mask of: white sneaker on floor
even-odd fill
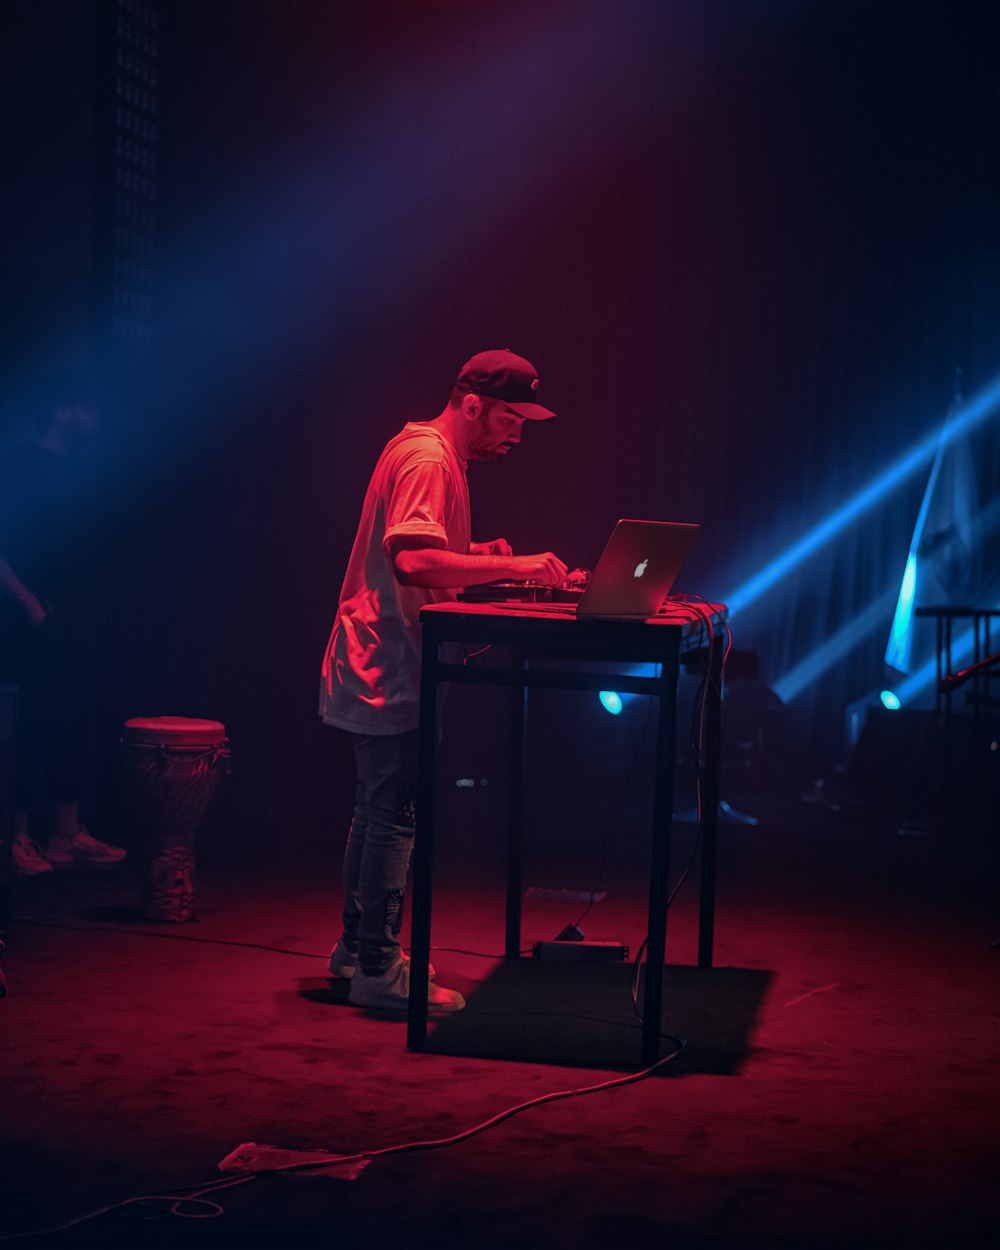
[[[330,974],[338,978],[347,979],[353,978],[358,966],[358,954],[351,951],[342,938],[340,938],[331,953],[328,962],[328,969]],[[428,971],[430,979],[434,979],[436,972],[433,964],[429,964]],[[402,953],[401,958],[405,960],[409,959],[408,955]]]
[[[122,848],[112,846],[93,837],[82,825],[75,835],[70,839],[54,836],[50,839],[47,851],[48,861],[56,868],[66,868],[80,865],[85,866],[111,867],[120,863],[126,858],[127,852]]]
[[[27,834],[19,834],[14,837],[11,848],[11,857],[15,874],[22,876],[30,876],[47,874],[53,872],[53,865],[38,845]]]
[[[328,969],[331,975],[335,977],[349,979],[354,977],[358,964],[358,953],[351,951],[341,937],[337,942],[330,954],[328,962]]]
[[[352,979],[348,999],[351,1004],[363,1007],[390,1010],[406,1010],[408,1006],[410,986],[410,961],[403,956],[379,977],[366,976],[359,967]],[[451,1012],[461,1010],[465,1005],[464,997],[458,992],[441,987],[433,982],[428,983],[427,1009],[432,1012]]]

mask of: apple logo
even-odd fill
[[[649,563],[648,559],[643,559],[635,568],[633,576],[637,579],[641,578],[644,574]]]

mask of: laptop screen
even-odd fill
[[[593,572],[592,577],[577,607],[578,615],[653,617],[673,586],[699,529],[698,524],[621,519],[616,525]]]

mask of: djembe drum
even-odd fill
[[[127,720],[122,742],[130,776],[134,817],[145,839],[146,861],[141,893],[141,911],[147,920],[181,922],[193,919],[195,853],[195,837],[223,776],[230,753],[223,723],[212,720],[168,716]]]

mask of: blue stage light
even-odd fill
[[[907,558],[885,657],[887,664],[901,672],[906,672],[908,668],[913,634],[912,629],[914,604],[917,578],[917,555],[915,550],[911,550]]]
[[[935,429],[864,486],[842,505],[815,526],[762,569],[724,597],[732,615],[749,606],[870,508],[885,499],[888,494],[935,456],[942,445],[940,429]],[[1000,377],[997,377],[962,409],[961,413],[950,425],[947,432],[947,443],[962,437],[995,411],[1000,398]]]
[[[880,700],[883,706],[888,710],[899,710],[901,706],[901,702],[898,696],[894,691],[886,689],[880,692]]]
[[[632,693],[622,693],[612,690],[599,691],[599,701],[606,711],[613,715],[620,715],[628,703],[638,696]],[[659,676],[661,670],[660,665],[646,663],[629,665],[622,674],[631,677],[648,677]]]

